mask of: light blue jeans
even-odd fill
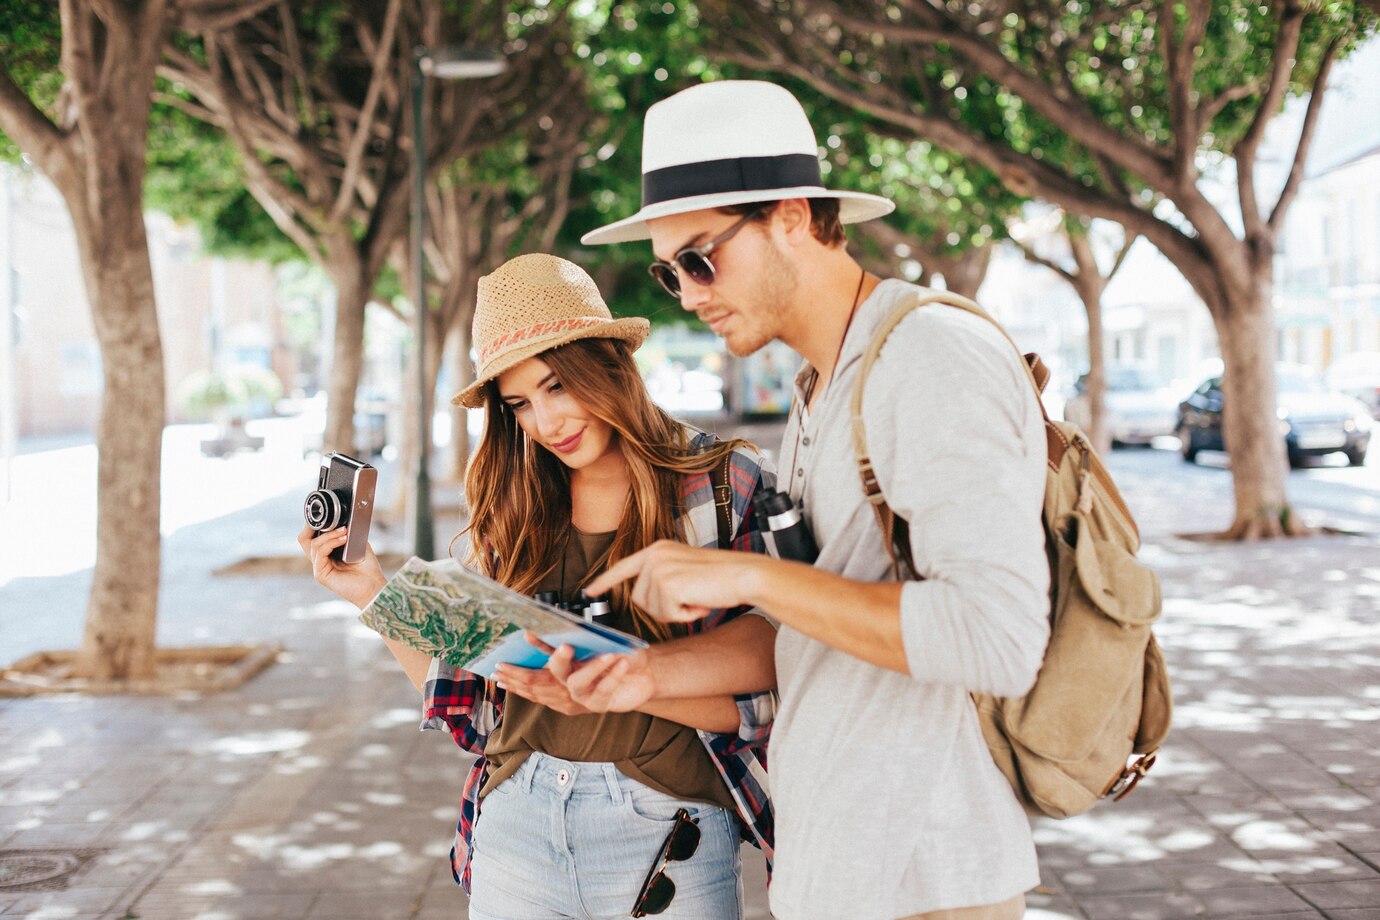
[[[688,861],[667,863],[665,871],[677,890],[661,920],[734,920],[742,917],[739,837],[734,819],[721,807],[675,799],[620,774],[611,763],[573,763],[534,753],[515,774],[484,797],[474,833],[470,920],[610,920],[629,917],[641,885],[672,826],[677,809],[684,806],[698,823],[702,840]]]

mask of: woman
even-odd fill
[[[761,752],[774,708],[773,694],[658,700],[628,712],[591,712],[572,698],[563,681],[571,665],[569,649],[554,650],[549,672],[503,667],[490,682],[386,640],[424,697],[425,727],[449,730],[461,748],[480,755],[466,782],[452,865],[457,881],[471,893],[470,916],[476,920],[507,918],[664,916],[729,918],[741,915],[739,836],[770,852],[771,813]],[[581,587],[609,564],[659,539],[761,549],[749,509],[753,490],[773,485],[759,455],[744,442],[717,443],[713,436],[681,425],[651,402],[631,355],[650,329],[646,319],[613,319],[589,276],[572,263],[546,254],[515,257],[480,281],[473,336],[478,358],[476,382],[455,397],[456,404],[486,408],[486,429],[467,472],[466,495],[470,512],[468,565],[521,593],[555,592],[562,604],[581,600]],[[362,607],[385,581],[373,554],[353,567],[329,558],[344,534],[299,537],[321,583]],[[684,628],[661,625],[634,606],[623,588],[609,597],[611,613],[600,621],[654,642],[694,642]],[[747,645],[768,670],[774,629],[763,618],[718,610],[691,631],[717,627]],[[614,679],[629,670],[626,662],[605,670]]]

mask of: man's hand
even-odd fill
[[[534,633],[527,631],[523,636],[529,643],[551,656],[546,667],[538,668],[525,668],[510,664],[499,664],[494,671],[494,679],[499,687],[509,692],[565,715],[579,715],[588,714],[592,711],[579,704],[571,695],[551,667],[551,663],[559,654],[569,659],[574,651],[564,644],[558,649],[554,649],[540,640]]]
[[[509,664],[499,665],[495,671],[495,679],[508,691],[567,715],[584,714],[595,712],[626,712],[636,710],[651,699],[655,690],[645,650],[632,655],[606,654],[584,662],[575,662],[573,648],[566,644],[553,649],[530,631],[523,634],[527,641],[550,656],[546,665],[539,669],[526,669]]]
[[[591,710],[603,712],[626,712],[641,709],[655,697],[656,687],[647,650],[640,650],[632,654],[607,654],[579,663],[553,658],[554,668],[574,699]]]
[[[770,559],[752,554],[690,547],[672,540],[661,540],[642,550],[618,561],[587,586],[586,594],[592,596],[602,595],[618,583],[634,578],[631,600],[662,622],[688,622],[700,619],[716,608],[730,608],[751,602],[751,591],[759,567]]]

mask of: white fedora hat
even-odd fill
[[[592,245],[649,239],[648,220],[687,212],[737,204],[798,198],[832,198],[840,200],[840,220],[847,225],[883,216],[894,210],[894,203],[876,195],[827,189],[822,185],[817,144],[803,107],[787,89],[764,81],[717,81],[690,87],[650,107],[646,114],[642,155],[642,207],[635,215],[584,234],[581,243]]]

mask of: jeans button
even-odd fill
[[[569,773],[566,769],[562,769],[557,773],[557,778],[559,785],[563,786],[567,784],[570,778]]]

